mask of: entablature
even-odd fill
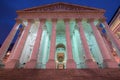
[[[99,19],[100,18],[104,18],[104,15],[101,13],[81,13],[83,12],[79,13],[75,12],[77,13],[65,12],[66,13],[60,12],[53,12],[49,13],[51,12],[47,13],[49,12],[36,13],[34,12],[28,13],[24,12],[26,13],[21,12],[23,13],[19,13],[17,18],[23,18],[30,19],[41,18],[48,19],[55,18],[59,19],[70,18],[74,19],[77,18],[95,18]]]

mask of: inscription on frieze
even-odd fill
[[[41,11],[39,12],[46,11],[73,11],[86,10],[95,10],[93,9],[87,8],[78,6],[68,5],[62,4],[58,4],[56,5],[52,5],[41,7],[31,9],[25,10],[23,11],[39,11],[37,12]]]

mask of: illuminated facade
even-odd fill
[[[118,39],[120,45],[120,7],[117,11],[117,12],[113,18],[109,25],[111,30],[112,30],[113,33],[116,39]],[[117,52],[114,46],[113,48],[113,54],[116,61],[120,64],[120,56]]]
[[[117,38],[118,39],[120,40],[120,8],[119,8],[116,14],[112,20],[109,25],[111,29]]]
[[[4,62],[5,66],[4,68],[29,68],[48,69],[73,69],[94,68],[117,68],[118,64],[114,59],[112,54],[110,44],[109,46],[109,41],[115,46],[116,51],[119,52],[120,50],[120,45],[118,44],[118,40],[115,39],[114,36],[105,20],[104,14],[104,10],[102,9],[91,8],[89,7],[65,3],[55,3],[53,4],[45,5],[43,6],[26,9],[17,11],[18,16],[16,19],[16,23],[8,36],[4,42],[1,48],[0,55],[1,62],[2,60],[6,54],[6,52],[16,33],[19,32],[19,35],[12,50],[9,55],[8,60]],[[102,29],[106,30],[105,31],[105,37],[101,29]]]

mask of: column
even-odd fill
[[[75,69],[76,67],[76,65],[73,59],[72,48],[70,34],[70,28],[69,23],[69,19],[66,19],[64,20],[65,22],[66,31],[65,29],[66,33],[66,45],[67,49],[66,47],[67,51],[67,61],[66,68],[69,69]]]
[[[90,20],[89,20],[91,27],[95,36],[97,42],[101,51],[101,53],[103,57],[103,63],[105,67],[112,68],[117,68],[117,64],[112,60],[108,50],[107,49],[107,48],[103,40],[101,34],[100,36],[100,32],[96,29],[98,28],[94,25],[94,20],[92,19]]]
[[[14,37],[19,27],[20,21],[21,20],[17,20],[16,23],[7,37],[2,46],[0,49],[0,60],[2,60],[2,59],[5,55]]]
[[[51,35],[50,48],[50,52],[49,59],[46,65],[46,68],[49,69],[55,69],[56,67],[55,62],[55,58],[56,44],[56,29],[57,19],[52,19],[52,31]]]
[[[47,57],[48,53],[47,55],[48,51],[48,45],[49,37],[48,32],[46,35],[44,47],[43,56],[42,60],[42,64],[41,68],[44,69],[46,68]],[[47,31],[46,30],[46,32],[47,32]]]
[[[110,29],[106,21],[104,20],[102,20],[102,24],[103,24],[108,36],[111,40],[112,43],[116,45],[115,46],[117,50],[119,57],[120,55],[120,44],[119,40],[115,37],[113,33]]]
[[[85,63],[88,68],[98,68],[97,64],[94,62],[93,63],[93,59],[92,59],[90,50],[85,36],[83,27],[80,19],[77,20],[77,21],[79,29],[81,39],[83,47],[85,54]]]
[[[110,55],[113,60],[114,58],[113,59],[113,54],[112,51],[113,53],[113,48],[111,42],[106,39],[106,37],[102,37],[104,41],[104,43],[105,43]]]
[[[11,60],[10,58],[9,61],[5,64],[5,68],[16,68],[14,67],[18,66],[19,62],[19,59],[21,55],[25,42],[29,33],[29,31],[31,27],[31,21],[33,20],[28,20],[28,23],[24,30],[24,32],[21,37],[21,38],[18,43],[18,45],[15,50],[12,57],[11,56]]]
[[[37,62],[37,58],[39,50],[40,42],[41,42],[42,28],[43,27],[45,23],[45,19],[41,19],[40,22],[39,28],[37,34],[37,35],[33,49],[31,56],[31,57],[30,61],[26,63],[25,68],[31,68],[32,69],[36,67]]]
[[[3,68],[4,67],[4,63],[3,65],[2,60],[6,54],[7,51],[16,33],[19,27],[20,21],[21,20],[17,20],[16,23],[10,32],[6,39],[2,45],[2,47],[0,49],[0,68]]]
[[[74,52],[73,57],[75,57],[76,67],[77,68],[81,68],[79,67],[80,65],[80,59],[78,51],[78,47],[77,40],[75,34],[76,36],[75,32],[76,34],[76,30],[74,30],[74,34],[71,36],[73,36],[72,39],[74,41],[72,41],[74,48]]]
[[[19,28],[19,32],[20,31],[16,40],[12,49],[11,53],[13,53],[13,52],[16,47],[21,35],[24,29],[24,25],[22,25],[22,28]]]
[[[18,42],[24,29],[24,27],[22,27],[22,31],[21,29],[17,38],[16,42],[15,42],[10,54],[9,58],[7,59],[11,58],[17,45],[18,45]],[[22,24],[22,26],[23,26],[23,25]],[[19,29],[20,29],[20,28],[19,27]]]

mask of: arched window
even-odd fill
[[[65,50],[66,49],[64,44],[61,43],[57,45],[56,48],[57,50],[57,48],[61,48]]]

